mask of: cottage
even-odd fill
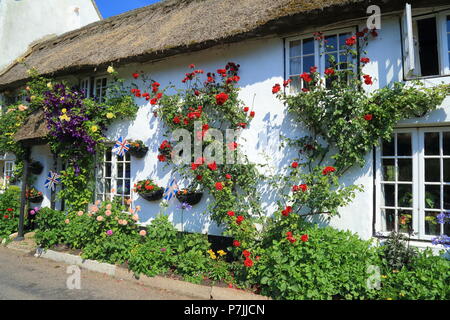
[[[364,65],[364,73],[372,75],[373,84],[364,88],[370,91],[400,82],[422,81],[429,87],[442,83],[450,84],[450,7],[445,0],[376,1],[344,0],[311,1],[221,0],[167,0],[159,3],[96,22],[49,40],[36,43],[23,58],[28,67],[33,66],[42,74],[65,80],[84,89],[87,95],[102,99],[111,77],[106,70],[111,65],[127,83],[143,84],[140,79],[134,80],[132,73],[144,75],[156,80],[164,87],[172,83],[179,87],[184,86],[181,75],[189,71],[188,65],[193,64],[206,71],[214,71],[232,61],[240,64],[240,97],[255,113],[251,125],[245,133],[245,152],[253,162],[266,165],[267,172],[280,172],[294,160],[288,149],[280,151],[284,136],[292,137],[304,134],[304,128],[293,130],[291,117],[285,112],[286,108],[272,93],[273,85],[291,79],[290,91],[296,92],[306,87],[299,76],[315,67],[322,76],[329,67],[327,58],[333,56],[338,63],[348,58],[339,47],[351,36],[379,19],[376,34],[365,49],[371,61]],[[400,228],[407,222],[415,232],[415,245],[429,246],[433,237],[450,232],[434,222],[439,213],[450,210],[450,100],[448,96],[437,109],[426,115],[402,121],[397,124],[393,139],[368,153],[363,167],[354,166],[340,179],[343,185],[362,185],[363,189],[350,204],[340,209],[340,216],[331,218],[330,225],[356,232],[363,238],[385,235]],[[143,159],[131,156],[119,157],[109,150],[97,156],[96,199],[108,198],[112,189],[116,195],[133,200],[135,205],[141,206],[140,219],[144,224],[162,210],[158,203],[148,202],[132,190],[136,181],[151,178],[166,187],[175,176],[157,160],[158,148],[165,138],[148,100],[136,98],[140,106],[136,120],[115,122],[107,131],[107,138],[113,143],[120,137],[133,140],[142,140],[150,149]],[[47,130],[41,113],[33,115],[15,138],[30,147],[30,158],[44,164],[43,173],[37,177],[36,186],[43,186],[48,172],[62,170],[64,166],[51,152],[45,141]],[[176,201],[169,202],[166,212],[180,230],[220,235],[223,230],[204,213],[212,196],[205,195],[191,210],[180,209]],[[0,72],[0,92],[13,92],[23,86],[29,78],[26,65],[15,63]],[[262,208],[269,215],[277,209],[273,194],[262,188]],[[64,201],[55,200],[55,194],[45,188],[42,205],[64,209]],[[322,45],[325,39],[329,47]]]

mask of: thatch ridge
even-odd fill
[[[27,119],[24,124],[17,132],[14,136],[14,140],[27,143],[35,143],[39,140],[47,136],[49,132],[45,118],[43,110],[39,110],[32,113]]]

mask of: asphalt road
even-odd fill
[[[187,300],[192,298],[166,291],[147,287],[127,281],[115,279],[106,275],[81,269],[79,280],[80,289],[68,289],[67,284],[68,277],[74,277],[74,273],[67,274],[68,265],[34,257],[28,254],[6,248],[0,246],[0,300]],[[77,280],[69,281],[69,285],[77,286]]]

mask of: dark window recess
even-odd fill
[[[422,19],[417,21],[418,34],[419,50],[420,61],[421,71],[421,75],[424,76],[439,75],[439,64],[437,42],[437,35],[436,18],[429,18],[427,19]]]

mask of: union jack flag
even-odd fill
[[[178,186],[176,183],[175,178],[174,180],[173,178],[168,187],[166,187],[164,194],[164,199],[168,201],[169,201],[177,194],[178,190]]]
[[[53,191],[55,190],[55,186],[61,182],[60,177],[61,176],[57,173],[52,171],[50,171],[48,175],[45,183],[45,187],[48,189],[49,188]]]
[[[119,138],[116,142],[115,146],[113,147],[112,152],[116,153],[119,156],[123,157],[128,150],[130,149],[130,145],[127,140],[125,140],[121,137],[119,137]]]

